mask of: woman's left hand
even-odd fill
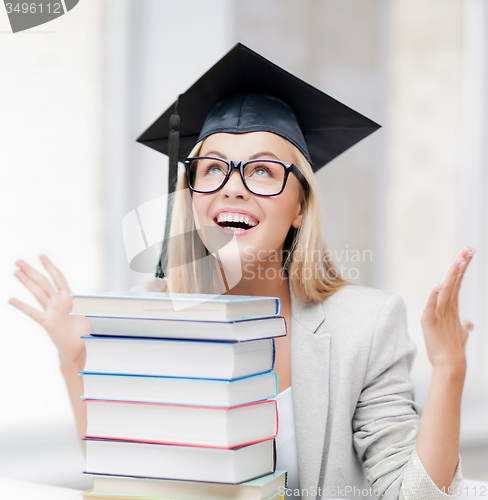
[[[434,286],[430,294],[425,308],[421,316],[421,323],[429,359],[434,367],[441,367],[465,369],[466,362],[464,349],[467,339],[469,330],[474,328],[473,323],[466,319],[460,321],[458,311],[458,294],[464,273],[476,249],[469,247],[465,247],[459,253],[452,264],[447,270],[442,283]]]

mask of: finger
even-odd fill
[[[421,317],[421,321],[428,322],[434,319],[435,313],[437,307],[437,303],[438,295],[441,289],[441,285],[437,284],[432,288],[430,293],[424,310]]]
[[[40,255],[39,257],[44,267],[50,274],[58,290],[58,291],[63,290],[70,292],[68,285],[64,277],[58,268],[52,263],[48,257],[44,255]]]
[[[449,302],[453,291],[456,279],[460,270],[460,266],[462,266],[465,261],[460,257],[456,257],[456,258],[446,271],[444,278],[442,282],[442,288],[439,293],[438,300],[438,305],[443,306]]]
[[[8,303],[20,310],[33,319],[38,323],[42,325],[44,316],[41,312],[14,298],[10,298]]]
[[[460,269],[465,263],[467,254],[471,251],[471,247],[463,247],[458,254],[451,265],[447,269],[442,282],[442,289],[439,295],[439,300],[438,304],[441,306],[447,304],[450,299],[453,292],[454,287],[456,279]]]
[[[51,284],[47,279],[47,278],[24,261],[19,259],[16,264],[27,276],[44,290],[48,297],[56,293]]]
[[[452,291],[451,296],[451,300],[457,304],[459,291],[464,274],[473,256],[476,249],[472,248],[468,248],[468,252],[465,253],[464,258],[465,258],[464,262],[458,270],[458,273],[455,280]]]
[[[36,283],[29,278],[24,272],[20,270],[15,270],[14,274],[28,290],[32,293],[43,308],[46,310],[49,298],[43,289]]]

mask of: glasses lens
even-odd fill
[[[283,185],[285,173],[285,168],[281,163],[269,161],[258,160],[256,161],[252,161],[245,165],[244,172],[246,183],[251,191],[257,194],[266,195],[271,195],[279,193],[281,190]]]
[[[228,167],[226,163],[217,159],[207,158],[194,159],[190,164],[190,177],[191,187],[197,191],[208,192],[218,189],[225,179],[227,173]]]

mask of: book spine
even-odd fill
[[[247,446],[253,445],[271,440],[275,440],[277,434],[276,430],[274,436],[242,443],[236,446],[230,447],[210,445],[205,444],[205,445],[200,444],[175,442],[165,441],[149,440],[126,438],[119,438],[93,435],[89,434],[83,436],[83,440],[97,440],[97,441],[138,443],[151,445],[155,445],[178,446],[192,448],[212,449],[221,450],[235,450]]]
[[[203,405],[187,405],[167,403],[144,402],[124,401],[105,399],[88,398],[84,398],[86,402],[102,403],[103,402],[113,404],[121,404],[134,405],[172,407],[176,407],[185,409],[190,408],[206,409],[224,411],[232,411],[240,408],[261,405],[266,405],[272,402],[277,415],[277,404],[275,400],[271,399],[256,401],[251,402],[230,407],[213,406]]]
[[[273,337],[272,342],[272,362],[270,371],[272,371],[274,368],[276,352],[275,351],[275,341]]]

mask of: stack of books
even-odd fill
[[[274,362],[274,338],[286,335],[285,319],[279,315],[279,299],[269,297],[223,296],[213,297],[194,294],[171,294],[135,291],[95,295],[73,295],[73,313],[89,317],[93,334],[84,338],[86,346],[86,363],[82,375],[87,409],[86,472],[94,477],[94,488],[84,493],[85,498],[148,498],[269,500],[282,496],[286,485],[286,471],[275,471],[275,439],[278,428],[277,407],[274,398],[277,393],[277,374],[272,371]]]

